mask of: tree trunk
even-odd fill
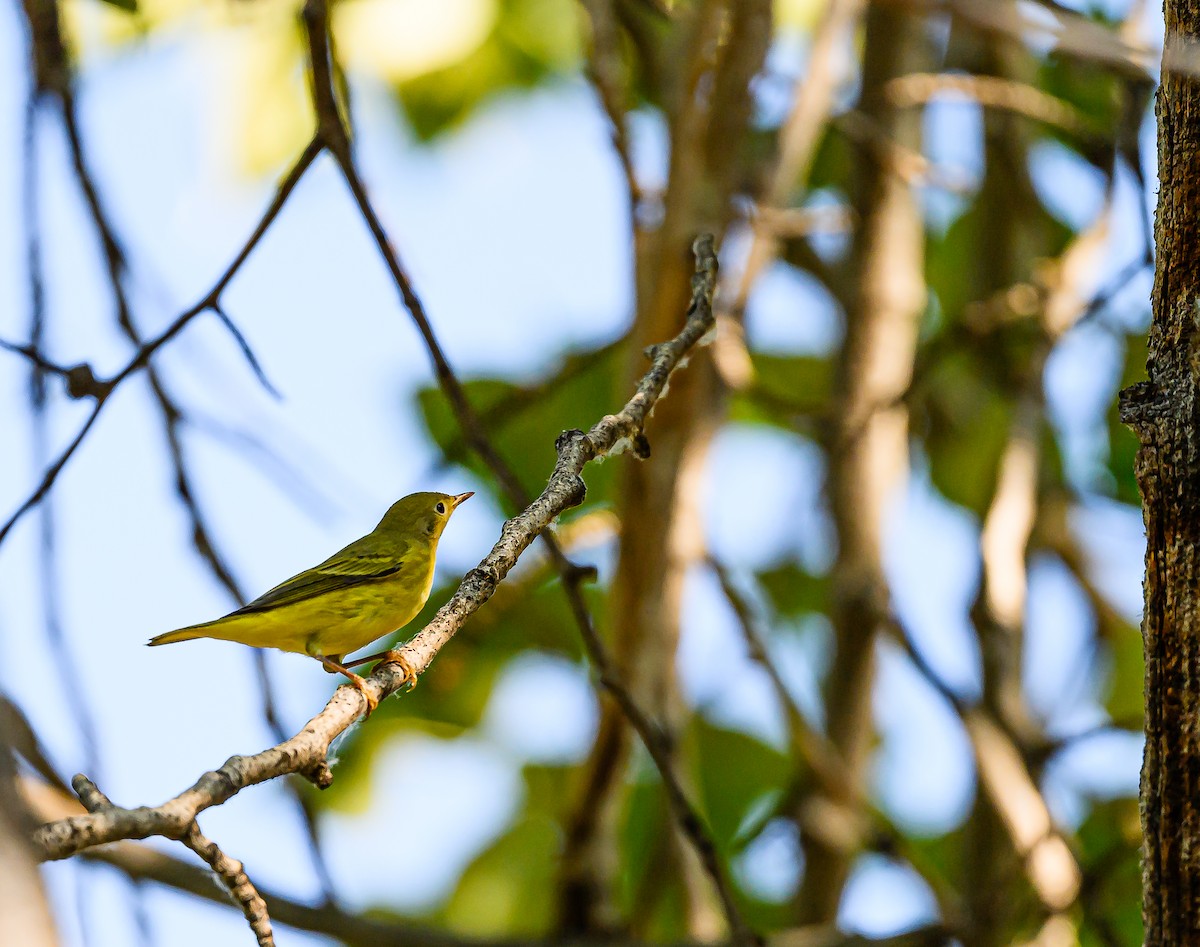
[[[1146,945],[1194,944],[1200,936],[1200,761],[1200,560],[1196,554],[1200,538],[1200,399],[1197,395],[1200,337],[1197,302],[1200,297],[1200,86],[1192,75],[1167,69],[1171,54],[1193,49],[1200,27],[1199,0],[1165,0],[1166,35],[1163,74],[1157,104],[1160,183],[1155,234],[1157,254],[1147,366],[1148,379],[1121,392],[1121,417],[1142,440],[1135,470],[1142,493],[1147,540],[1143,632],[1145,656],[1145,750],[1141,786],[1143,841],[1143,908]]]

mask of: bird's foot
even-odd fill
[[[403,673],[403,679],[409,691],[416,686],[418,679],[418,674],[401,651],[392,649],[384,652],[380,664],[396,664]]]
[[[366,680],[330,656],[321,656],[318,658],[326,670],[332,673],[340,673],[347,677],[351,683],[362,695],[366,703],[366,708],[364,719],[368,718],[377,707],[379,702],[371,692]]]
[[[366,703],[366,709],[364,715],[364,720],[369,718],[373,711],[377,708],[379,701],[371,692],[365,679],[357,675],[352,675],[351,683],[362,695]]]

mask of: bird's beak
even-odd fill
[[[474,491],[463,493],[452,498],[452,509],[456,508],[462,503],[474,495]]]

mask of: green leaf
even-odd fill
[[[399,83],[396,90],[401,106],[416,136],[427,141],[461,124],[489,99],[508,90],[530,88],[554,75],[564,74],[579,61],[581,54],[580,16],[572,5],[550,0],[502,0],[494,29],[483,43],[457,63]]]
[[[1037,84],[1041,90],[1073,107],[1087,127],[1083,136],[1076,131],[1049,124],[1045,125],[1046,132],[1076,151],[1089,162],[1107,174],[1111,169],[1113,135],[1121,118],[1129,78],[1103,64],[1084,57],[1051,55],[1041,59]]]
[[[1105,643],[1110,650],[1111,664],[1108,672],[1107,687],[1104,705],[1111,718],[1124,724],[1141,720],[1144,710],[1144,664],[1143,641],[1139,630],[1130,624]]]
[[[828,579],[823,576],[815,576],[808,572],[797,562],[787,560],[757,574],[757,579],[778,617],[794,618],[806,613],[826,613],[828,605]]]
[[[101,0],[104,2],[125,12],[133,14],[138,12],[137,0]]]
[[[930,466],[931,478],[936,488],[949,500],[982,515],[992,497],[997,467],[1011,431],[1011,407],[980,375],[972,358],[957,354],[943,360],[931,370],[918,405],[921,417],[913,423],[917,429],[923,420],[923,439]]]
[[[696,776],[702,806],[718,846],[724,850],[733,842],[744,822],[761,799],[784,788],[793,770],[787,756],[776,749],[744,733],[718,728],[697,714],[692,720],[689,737],[695,744]]]
[[[557,460],[553,442],[563,430],[586,427],[620,407],[616,393],[627,349],[619,341],[588,351],[569,354],[553,372],[532,383],[519,385],[502,378],[475,379],[464,383],[467,397],[480,416],[495,447],[517,475],[519,482],[531,496],[539,493]],[[492,473],[467,446],[450,406],[438,387],[425,387],[416,392],[417,404],[428,432],[445,457],[472,470],[484,483],[493,483]],[[590,465],[584,477],[589,489],[585,509],[607,502],[611,496],[614,465]],[[501,505],[507,508],[507,499],[498,495]]]
[[[814,421],[828,410],[832,390],[833,364],[830,358],[815,356],[785,355],[752,351],[751,360],[755,376],[754,384],[747,390],[735,393],[730,406],[730,419],[734,421],[771,424],[795,431],[797,419]]]
[[[646,760],[647,770],[632,788],[626,822],[622,832],[622,862],[626,870],[622,871],[620,897],[624,913],[631,918],[633,930],[643,939],[652,942],[669,942],[681,939],[687,932],[687,911],[685,894],[679,873],[672,864],[673,850],[671,839],[673,823],[661,785]]]
[[[1141,912],[1140,826],[1137,799],[1123,798],[1095,803],[1077,833],[1081,867],[1089,881],[1088,909],[1081,915],[1080,943],[1089,947],[1109,947],[1114,943],[1135,947],[1145,940]]]

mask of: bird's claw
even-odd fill
[[[403,680],[409,691],[417,685],[418,675],[416,671],[404,656],[401,651],[392,649],[385,652],[379,664],[396,664],[403,673]]]
[[[379,701],[371,692],[367,682],[362,678],[357,676],[351,680],[351,684],[360,692],[363,697],[366,704],[366,708],[364,716],[364,720],[369,718],[373,711],[377,708]]]

